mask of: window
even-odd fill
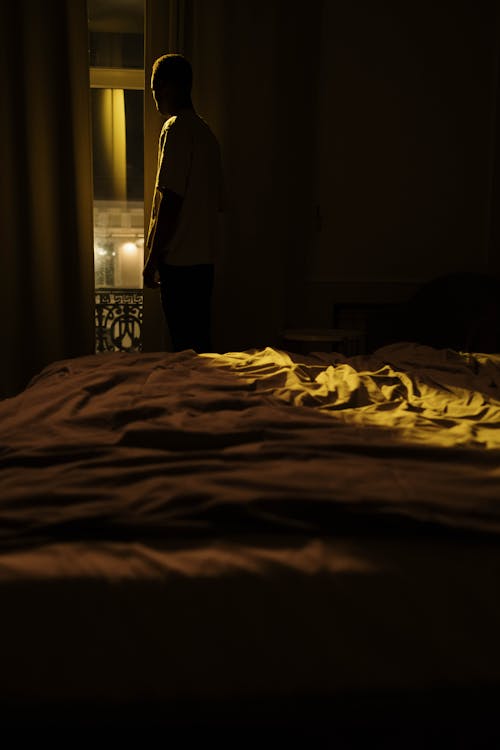
[[[143,116],[144,92],[144,13],[143,0],[88,0],[93,160],[94,220],[94,254],[96,309],[96,351],[140,350],[142,319],[142,277],[144,238],[144,179],[143,150],[144,135]]]

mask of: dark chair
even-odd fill
[[[407,307],[406,322],[411,340],[437,348],[449,348],[460,351],[500,352],[500,280],[495,277],[484,274],[463,272],[441,276],[423,285],[409,301]]]

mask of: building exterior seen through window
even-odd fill
[[[143,144],[144,138],[143,115],[144,93],[144,15],[143,0],[88,0],[89,30],[89,52],[91,95],[94,207],[94,254],[96,313],[96,351],[137,350],[141,349],[142,305],[142,274],[144,251],[144,183]]]

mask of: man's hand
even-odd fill
[[[156,289],[160,286],[160,282],[157,278],[157,268],[155,264],[149,259],[144,267],[143,272],[143,278],[145,286],[152,289]]]

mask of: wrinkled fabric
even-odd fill
[[[6,545],[72,538],[144,539],[227,529],[340,531],[345,525],[411,521],[495,533],[500,530],[500,457],[499,416],[500,356],[470,355],[401,343],[380,350],[370,357],[346,358],[333,353],[302,357],[271,349],[199,356],[190,350],[176,354],[101,354],[57,362],[42,371],[19,396],[0,402],[0,542]]]

